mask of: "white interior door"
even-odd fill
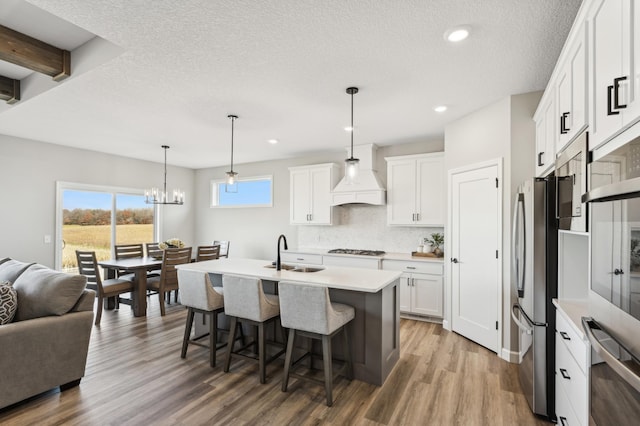
[[[501,316],[499,310],[500,290],[500,261],[498,257],[501,234],[501,191],[497,188],[498,164],[494,163],[474,169],[451,174],[451,245],[450,252],[452,303],[452,330],[480,344],[497,353],[499,341],[498,327]]]

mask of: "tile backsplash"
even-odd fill
[[[444,233],[443,228],[387,226],[386,222],[387,212],[387,206],[355,205],[335,207],[334,226],[299,226],[297,246],[300,249],[310,248],[319,249],[331,249],[340,248],[378,250],[383,250],[387,252],[408,252],[415,251],[422,238],[428,237],[435,232]],[[444,247],[446,253],[446,241]]]

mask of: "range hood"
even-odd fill
[[[331,193],[331,205],[333,206],[357,203],[376,205],[384,205],[386,202],[386,191],[383,187],[376,172],[373,168],[377,146],[373,144],[353,146],[353,156],[359,159],[359,172],[356,181],[352,183],[347,181],[344,177],[336,186]],[[347,147],[348,155],[350,153]]]

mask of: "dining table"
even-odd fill
[[[118,271],[136,274],[133,284],[135,290],[131,293],[132,297],[132,309],[135,317],[146,316],[146,312],[147,304],[146,300],[147,280],[147,272],[149,271],[161,269],[162,265],[162,258],[148,257],[142,257],[138,258],[112,259],[100,261],[97,263],[105,269],[106,278],[115,278]]]

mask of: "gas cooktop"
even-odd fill
[[[385,251],[371,250],[346,249],[339,248],[341,249],[333,249],[328,251],[328,253],[343,254],[361,255],[374,256],[381,256],[385,254]]]

